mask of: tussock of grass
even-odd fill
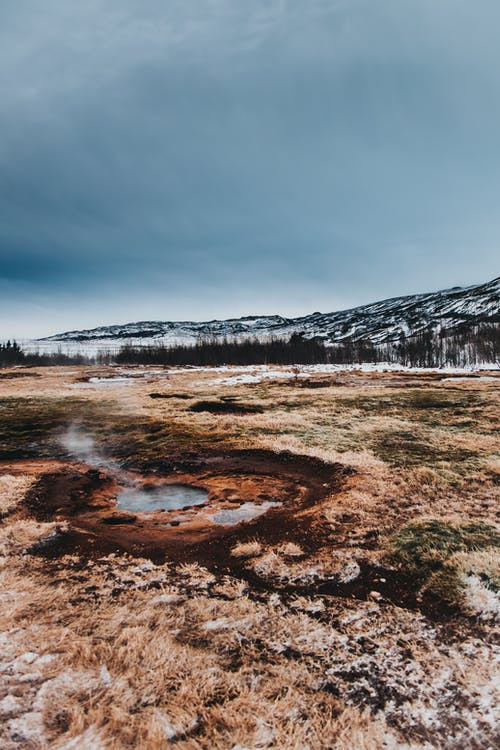
[[[425,586],[427,590],[446,601],[458,605],[467,613],[485,621],[500,619],[500,549],[492,546],[481,550],[465,552],[457,552],[447,559],[441,568],[432,574]]]
[[[395,559],[407,569],[420,577],[424,577],[444,564],[453,553],[474,551],[492,547],[500,547],[500,533],[494,525],[481,522],[456,522],[433,519],[409,524],[398,532],[392,539],[392,548]]]
[[[460,585],[462,596],[463,607],[469,614],[477,616],[480,620],[487,621],[496,621],[500,620],[500,596],[498,588],[494,589],[478,575],[471,574],[461,578]],[[491,579],[487,579],[491,583]]]
[[[188,411],[197,412],[207,412],[215,414],[234,414],[238,415],[243,414],[255,414],[262,413],[262,407],[253,404],[236,402],[226,400],[216,401],[203,401],[197,401],[189,407]]]
[[[246,542],[241,542],[237,544],[233,547],[231,551],[231,555],[238,558],[248,558],[255,557],[259,556],[262,552],[262,547],[261,543],[256,540]]]
[[[392,538],[392,555],[399,564],[423,584],[423,588],[447,602],[457,604],[471,614],[476,614],[482,619],[493,619],[500,614],[500,603],[496,594],[500,586],[500,533],[494,525],[481,522],[459,522],[432,519],[407,525]]]
[[[282,546],[279,551],[286,557],[294,558],[298,558],[303,557],[305,553],[301,547],[297,544],[293,542],[288,542]]]
[[[23,498],[33,483],[32,477],[26,476],[15,476],[7,474],[0,477],[0,519],[15,510],[18,504]]]
[[[30,519],[28,520],[19,520],[8,525],[0,536],[0,557],[5,557],[14,554],[23,554],[37,547],[40,548],[52,540],[67,529],[67,525],[63,523],[41,523]]]

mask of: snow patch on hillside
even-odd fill
[[[26,352],[77,354],[83,353],[89,356],[107,352],[113,354],[125,346],[142,347],[164,345],[192,344],[202,339],[230,339],[253,336],[261,338],[277,337],[288,338],[297,332],[308,338],[318,337],[328,343],[339,342],[349,338],[354,340],[367,339],[376,344],[397,341],[401,334],[408,336],[427,330],[437,332],[459,326],[471,326],[500,321],[500,277],[488,283],[462,288],[454,288],[439,292],[398,297],[342,311],[327,313],[316,313],[296,318],[285,318],[279,315],[246,317],[234,319],[199,322],[145,321],[63,333],[42,339],[19,342]]]

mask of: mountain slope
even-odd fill
[[[500,276],[490,282],[463,288],[457,287],[439,292],[398,297],[346,310],[329,313],[315,313],[299,318],[284,318],[278,315],[200,322],[173,322],[149,321],[101,327],[93,329],[67,332],[41,339],[36,342],[44,351],[59,346],[73,349],[115,349],[126,343],[145,345],[152,343],[192,343],[201,337],[288,336],[294,333],[302,333],[307,337],[319,337],[330,343],[350,338],[354,340],[367,339],[375,343],[396,341],[403,332],[407,337],[426,330],[456,329],[486,323],[500,322]]]

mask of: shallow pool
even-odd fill
[[[251,520],[265,513],[269,508],[281,506],[281,502],[266,502],[259,505],[250,502],[246,502],[236,508],[222,509],[211,515],[210,520],[214,523],[222,525],[233,525],[242,522]]]
[[[137,513],[161,510],[175,510],[190,506],[200,505],[208,501],[208,492],[202,488],[181,484],[170,484],[148,488],[138,487],[125,488],[117,497],[117,508]]]

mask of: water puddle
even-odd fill
[[[267,502],[257,505],[251,502],[246,502],[237,508],[223,509],[208,517],[213,523],[223,525],[234,525],[242,522],[251,520],[263,514],[270,508],[280,506],[281,502]]]
[[[493,376],[478,376],[470,375],[472,376],[448,377],[442,378],[442,382],[469,382],[473,381],[500,382],[500,378]]]
[[[156,380],[162,376],[168,377],[168,373],[163,370],[130,370],[126,371],[121,371],[114,375],[108,376],[93,376],[75,383],[66,384],[68,388],[79,389],[91,388],[97,386],[115,386],[130,385],[135,382],[139,382],[143,380]]]
[[[170,484],[166,485],[144,488],[133,487],[124,489],[117,497],[117,508],[137,513],[161,510],[169,511],[203,504],[208,500],[208,492],[201,488],[180,484]]]
[[[67,384],[67,387],[73,389],[89,389],[95,387],[96,385],[111,386],[124,386],[131,385],[138,379],[130,377],[121,377],[99,378],[95,377],[91,378],[87,381]]]
[[[87,383],[93,384],[108,385],[123,384],[132,382],[135,378],[131,376],[115,376],[113,377],[90,377]]]

